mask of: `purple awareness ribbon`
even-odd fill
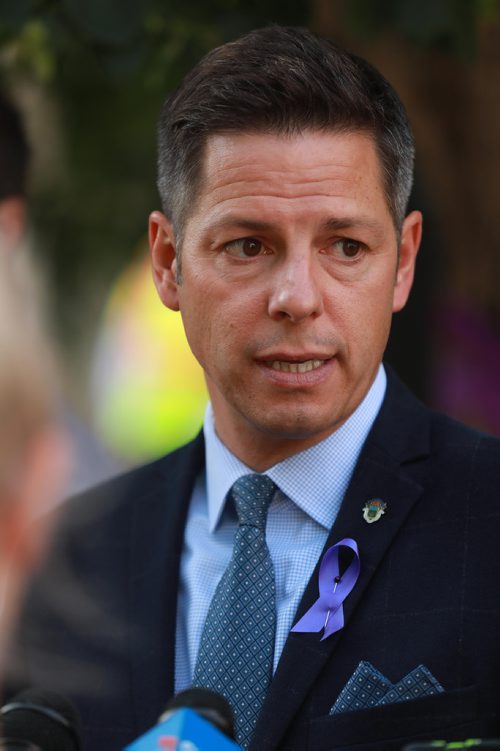
[[[345,538],[328,549],[321,560],[319,575],[319,598],[291,630],[295,632],[318,632],[325,629],[321,642],[344,626],[344,617],[342,604],[354,587],[360,574],[360,561],[357,543],[352,538]],[[339,565],[339,551],[340,547],[347,547],[353,551],[354,558],[342,576],[340,576]]]

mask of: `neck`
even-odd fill
[[[304,436],[293,438],[285,436],[271,436],[267,433],[256,430],[242,431],[224,425],[220,425],[215,414],[215,430],[219,438],[224,444],[238,459],[255,472],[262,473],[287,458],[301,452],[322,441],[332,433],[334,429],[329,429],[318,435]]]

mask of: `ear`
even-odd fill
[[[149,218],[149,239],[154,283],[160,298],[165,306],[175,311],[179,310],[178,293],[176,247],[173,226],[164,214],[158,211],[153,211]]]
[[[398,265],[393,296],[393,312],[398,312],[405,306],[413,283],[416,259],[421,240],[422,230],[422,214],[418,211],[412,211],[405,219],[403,223],[400,244]]]

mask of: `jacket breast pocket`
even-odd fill
[[[309,747],[315,751],[339,751],[359,746],[368,751],[389,751],[395,748],[399,751],[404,744],[416,739],[462,739],[477,732],[478,704],[478,690],[476,686],[440,693],[420,699],[410,700],[378,707],[317,718],[310,724]],[[453,733],[453,738],[446,737]]]

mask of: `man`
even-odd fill
[[[497,572],[499,444],[426,410],[381,363],[393,313],[404,307],[412,284],[422,222],[419,212],[405,213],[412,180],[413,143],[403,106],[387,82],[366,62],[305,30],[274,27],[252,33],[205,56],[166,103],[159,122],[159,187],[164,210],[150,215],[150,236],[154,281],[165,306],[181,312],[190,346],[204,369],[211,401],[202,436],[183,449],[87,494],[69,506],[51,566],[32,592],[21,642],[27,666],[24,679],[67,691],[82,711],[88,750],[118,749],[154,723],[171,694],[193,684],[212,687],[229,697],[235,711],[238,743],[251,750],[360,748],[397,750],[412,738],[458,738],[499,733]]]

